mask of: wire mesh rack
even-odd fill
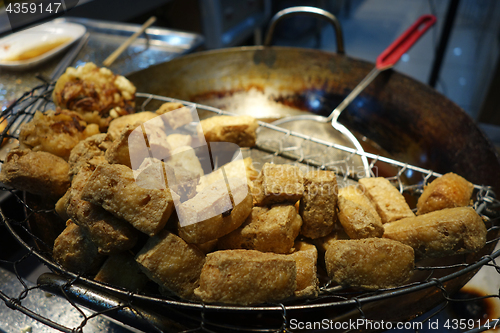
[[[384,328],[391,328],[393,323],[411,319],[424,323],[452,303],[465,301],[453,296],[480,268],[491,265],[500,275],[500,267],[494,262],[500,252],[493,249],[499,237],[500,223],[498,209],[500,205],[490,187],[477,184],[474,191],[474,209],[484,218],[488,231],[487,245],[478,253],[458,255],[443,259],[417,262],[414,280],[401,287],[373,291],[359,290],[336,286],[326,280],[322,283],[319,297],[250,307],[203,304],[152,293],[134,293],[119,287],[93,281],[91,277],[67,271],[52,259],[50,245],[38,234],[31,221],[40,216],[50,219],[57,218],[53,207],[44,207],[27,194],[6,188],[1,188],[13,194],[24,213],[22,218],[12,218],[3,208],[0,212],[1,223],[27,251],[20,259],[0,259],[0,266],[8,267],[15,273],[19,288],[14,296],[0,289],[0,297],[10,309],[18,311],[54,329],[65,332],[81,332],[95,317],[106,316],[143,331],[192,332],[231,332],[235,331],[262,332],[293,332],[290,320],[306,322],[329,322],[331,330],[348,331],[352,328],[335,324],[362,319],[365,324],[385,322]],[[296,133],[264,122],[259,122],[257,146],[243,151],[244,155],[249,156],[256,162],[286,163],[308,168],[335,170],[341,182],[349,183],[360,177],[355,168],[359,154],[355,149]],[[15,146],[20,124],[30,119],[36,110],[47,110],[54,107],[51,103],[52,83],[45,82],[26,94],[1,113],[2,121],[8,123],[0,138],[7,140],[7,146]],[[411,198],[417,198],[425,184],[441,174],[376,154],[362,153],[369,159],[372,175],[378,175],[378,166],[390,165],[390,174],[384,174],[401,192]],[[72,327],[66,326],[50,315],[40,313],[25,305],[29,295],[39,291],[46,291],[59,295],[61,302],[65,302],[77,312],[81,321]],[[144,93],[137,93],[137,99],[140,110],[151,110],[166,102],[179,102],[197,107],[201,118],[213,115],[232,114],[212,107]],[[29,285],[16,268],[30,258],[35,258],[50,268],[53,272],[41,275],[35,285]],[[491,328],[492,322],[477,321],[469,332],[479,332]],[[499,298],[498,293],[466,300],[472,302],[485,298]],[[265,130],[273,135],[265,135]]]

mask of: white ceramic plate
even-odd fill
[[[6,36],[0,40],[0,67],[21,70],[30,68],[36,66],[60,53],[85,34],[86,29],[83,25],[66,22],[49,22]]]

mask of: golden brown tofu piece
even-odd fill
[[[174,204],[169,189],[146,189],[141,187],[136,184],[132,170],[124,165],[116,164],[102,164],[97,167],[85,186],[82,192],[82,199],[101,206],[114,215],[127,221],[138,230],[151,236],[159,232],[164,227],[174,208]]]
[[[320,257],[323,258],[326,252],[332,243],[333,244],[335,241],[340,240],[346,240],[350,239],[343,229],[334,229],[330,234],[324,237],[319,238],[312,240],[318,251]]]
[[[136,89],[134,85],[123,76],[119,75],[115,75],[112,71],[104,67],[99,68],[94,63],[87,63],[76,68],[68,67],[63,75],[61,75],[57,81],[53,91],[53,100],[56,106],[67,109],[76,111],[81,114],[85,121],[96,123],[104,130],[112,119],[134,112],[135,104],[135,95]]]
[[[137,254],[136,259],[144,273],[151,279],[163,287],[175,293],[184,298],[192,298],[194,289],[199,286],[199,279],[202,268],[205,261],[205,256],[196,246],[188,244],[177,236],[165,230],[163,230],[157,235],[149,239],[143,249]]]
[[[383,224],[395,221],[403,218],[415,216],[401,193],[386,179],[382,177],[375,178],[363,178],[358,181],[365,189],[365,193],[375,206],[376,209],[381,219]]]
[[[76,273],[89,273],[96,272],[106,257],[98,253],[98,250],[94,243],[90,240],[82,229],[70,220],[68,220],[64,230],[56,239],[54,243],[53,254],[53,259],[65,268]]]
[[[90,163],[91,164],[94,162],[99,161],[104,162],[104,155],[107,149],[111,146],[112,142],[110,139],[109,135],[105,133],[100,133],[102,134],[97,134],[79,142],[71,151],[70,156],[68,161],[70,168],[69,172],[70,178],[77,174],[80,169]]]
[[[122,253],[113,255],[108,257],[94,278],[95,281],[103,282],[115,286],[121,287],[133,292],[137,292],[144,289],[149,279],[141,270],[133,255],[128,252],[124,252]]]
[[[170,107],[163,107],[163,105],[155,112],[161,116],[162,120],[167,124],[174,130],[187,124],[192,123],[193,119],[190,108],[185,107],[179,103],[171,103],[174,104],[180,104],[181,106],[175,109],[168,110]]]
[[[328,276],[338,284],[369,289],[377,289],[397,287],[407,282],[410,277],[414,267],[414,252],[412,248],[399,242],[382,238],[367,238],[369,239],[349,240],[338,240],[330,245],[325,255],[325,260]]]
[[[99,253],[107,255],[119,253],[130,249],[137,243],[138,237],[138,231],[132,227],[129,223],[116,217],[99,206],[80,199],[76,197],[72,197],[67,207],[67,213],[75,224],[79,225],[88,235],[90,239],[98,248]]]
[[[289,165],[280,165],[265,163],[258,176],[253,183],[253,194],[256,205],[263,206],[277,203],[286,202],[295,203],[302,198],[304,190],[302,172],[298,167]]]
[[[216,170],[200,178],[200,182],[196,189],[199,193],[206,187],[216,182],[224,179],[224,175],[222,169],[228,178],[234,178],[247,179],[247,183],[250,184],[257,177],[258,173],[253,167],[252,164],[253,163],[251,157],[247,157],[242,160],[241,159],[237,159],[226,164],[225,164]]]
[[[305,242],[301,241],[294,244],[295,252],[289,255],[296,261],[296,268],[297,272],[296,277],[296,284],[295,297],[302,297],[317,296],[319,292],[319,281],[317,275],[317,267],[318,253],[315,246]]]
[[[46,152],[40,151],[34,152],[30,150],[22,150],[14,149],[8,153],[2,166],[0,174],[0,182],[10,187],[46,197],[57,199],[63,196],[70,186],[70,180],[68,175],[69,167],[68,163],[62,158]]]
[[[378,237],[382,237],[384,230],[380,217],[369,199],[355,186],[348,186],[350,187],[343,188],[339,191],[338,206],[338,214],[339,220],[346,233],[353,239]]]
[[[56,202],[55,209],[56,212],[61,218],[62,219],[67,221],[70,218],[66,211],[67,206],[69,201],[71,190],[72,189],[68,189],[68,191]]]
[[[205,254],[215,251],[217,249],[217,245],[218,239],[216,239],[200,244],[196,244],[197,247]]]
[[[140,112],[122,116],[115,119],[110,122],[109,127],[107,132],[113,141],[118,139],[123,130],[128,126],[132,127],[133,130],[142,124],[158,116],[158,115],[153,112],[147,111],[143,111],[145,112]]]
[[[293,295],[296,288],[296,263],[293,257],[271,253],[264,253],[253,250],[228,250],[226,251],[218,251],[208,254],[200,276],[200,285],[195,291],[195,295],[199,297],[203,302],[245,305],[258,304],[283,300]]]
[[[206,142],[229,142],[237,144],[240,147],[253,147],[256,142],[256,131],[259,125],[255,118],[245,115],[241,116],[215,116],[201,121],[198,127],[198,133],[201,139],[204,135]]]
[[[458,207],[456,208],[449,208],[410,218],[403,219],[389,224],[384,225],[385,231],[383,237],[396,240],[412,247],[415,251],[417,258],[423,258],[430,257],[437,258],[456,254],[473,252],[481,249],[485,244],[487,231],[484,223],[481,217],[471,207]]]
[[[453,173],[448,173],[431,182],[424,190],[417,203],[417,215],[421,215],[430,212],[447,208],[461,207],[468,206],[471,202],[471,197],[474,187],[474,185],[466,180],[462,177]]]
[[[299,211],[303,221],[301,230],[301,234],[307,237],[314,239],[328,235],[334,229],[337,218],[336,214],[337,196],[337,184],[335,172],[330,171],[310,171],[304,175],[304,193],[300,202]]]
[[[31,121],[21,126],[20,131],[19,140],[21,149],[30,149],[33,151],[45,151],[62,158],[68,161],[71,151],[79,141],[99,133],[99,127],[95,124],[88,124],[82,119],[78,113],[72,111],[57,109],[56,111],[50,110],[44,113],[37,111]]]
[[[189,243],[201,244],[221,237],[238,228],[245,220],[252,210],[252,197],[248,189],[248,185],[240,180],[232,178],[228,179],[230,191],[228,191],[228,185],[223,181],[215,183],[209,186],[190,200],[184,202],[176,208],[180,220],[178,230],[179,236]]]
[[[169,112],[175,110],[179,109],[184,107],[184,105],[180,103],[176,102],[166,102],[161,105],[158,110],[154,111],[157,113],[155,114],[161,115]]]
[[[275,205],[269,209],[258,207],[254,207],[250,215],[242,226],[225,236],[219,239],[218,246],[221,249],[249,249],[258,250],[262,252],[272,252],[280,254],[287,254],[293,251],[294,242],[299,233],[302,223],[301,215],[298,215],[294,206],[289,203],[284,205]]]

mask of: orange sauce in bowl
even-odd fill
[[[10,57],[3,59],[3,61],[22,61],[32,59],[37,57],[56,48],[61,45],[66,43],[71,40],[71,37],[62,37],[57,39],[40,44],[28,49]]]

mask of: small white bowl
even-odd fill
[[[7,36],[0,39],[0,67],[9,69],[22,70],[34,67],[60,53],[85,34],[86,29],[83,25],[66,22],[49,22]]]

